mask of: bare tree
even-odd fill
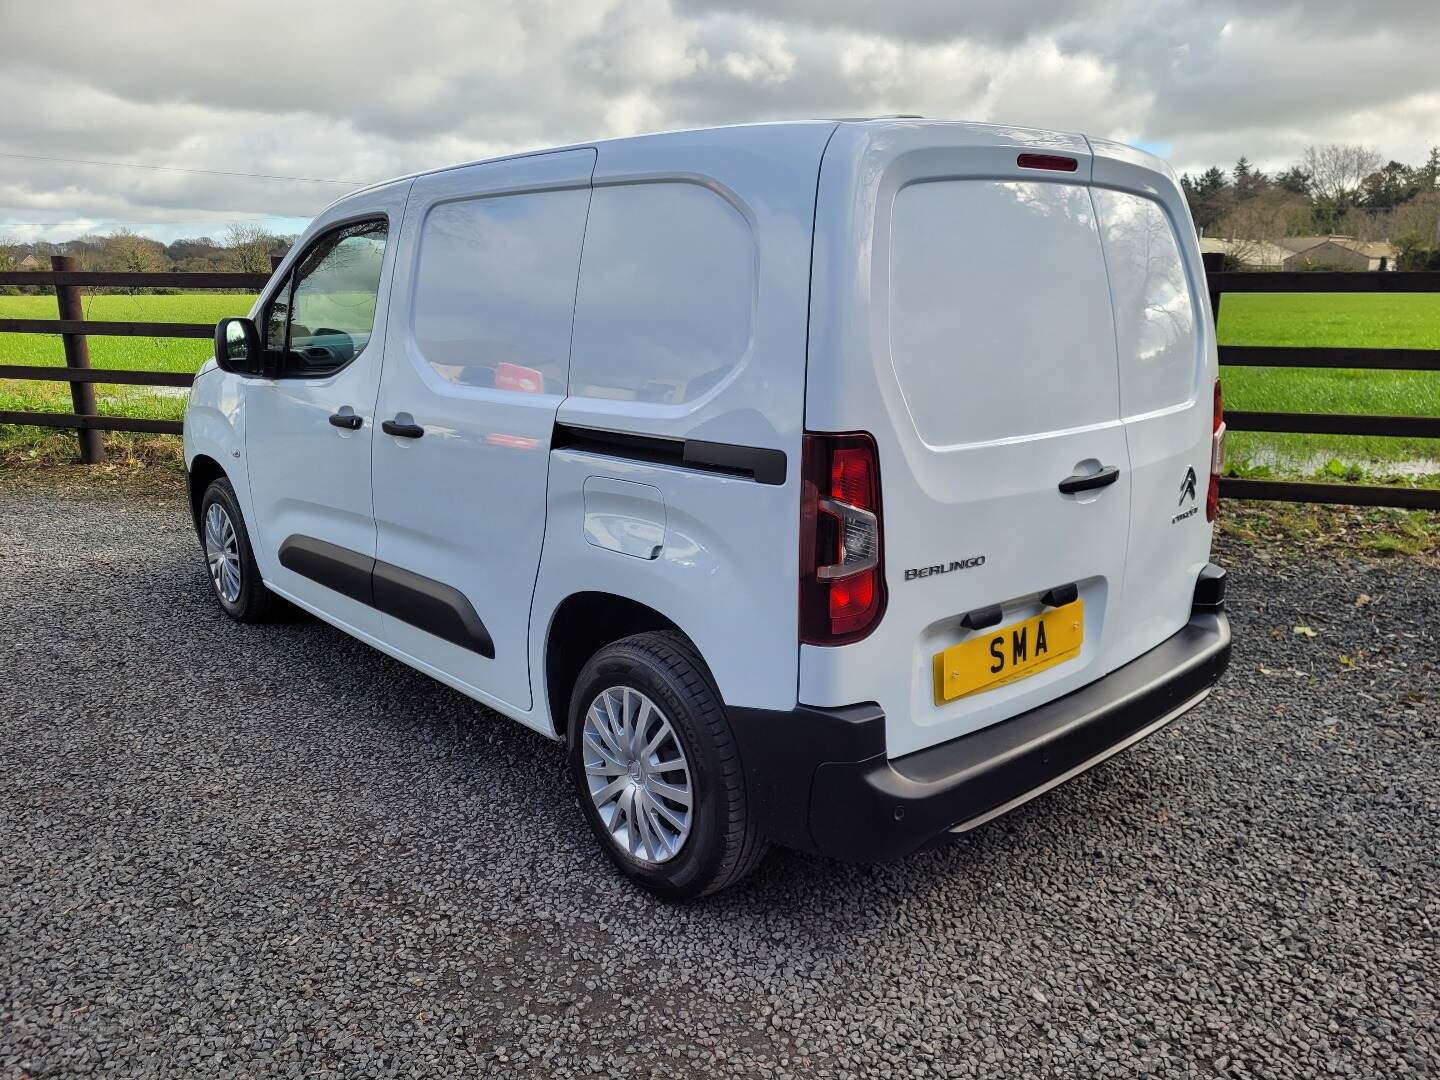
[[[269,253],[276,240],[274,236],[260,226],[236,223],[228,227],[225,234],[225,245],[229,250],[227,261],[234,270],[245,273],[266,273],[270,271]]]
[[[1399,264],[1402,269],[1424,269],[1440,252],[1440,192],[1427,192],[1419,195],[1396,209],[1391,216],[1391,240],[1400,252]]]
[[[142,236],[127,228],[121,228],[99,239],[99,261],[104,268],[137,273],[149,273],[164,269],[167,264],[163,246],[155,240]],[[137,295],[140,289],[133,287],[128,290],[132,295]]]
[[[1316,199],[1316,218],[1327,221],[1332,229],[1335,223],[1354,202],[1368,176],[1378,170],[1381,163],[1380,155],[1371,148],[1352,144],[1330,144],[1323,146],[1311,146],[1304,152],[1300,168],[1309,175],[1311,187]]]
[[[1272,188],[1239,203],[1219,224],[1214,234],[1233,241],[1232,253],[1241,263],[1255,264],[1263,261],[1261,257],[1267,243],[1272,243],[1284,237],[1303,233],[1311,227],[1312,215],[1310,205],[1305,198],[1280,188]]]
[[[120,228],[102,239],[102,258],[116,269],[131,272],[153,272],[162,268],[165,262],[163,246],[156,241],[140,235],[129,229]]]

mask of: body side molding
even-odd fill
[[[464,594],[451,586],[316,538],[296,534],[286,538],[279,547],[279,563],[293,572],[413,626],[492,660],[495,656],[494,643],[482,620]]]
[[[280,564],[295,573],[362,603],[373,607],[372,574],[375,561],[371,558],[338,545],[310,537],[296,534],[288,537],[281,543],[278,554]]]
[[[374,606],[384,613],[492,660],[495,655],[493,640],[471,603],[458,589],[377,559],[373,574]]]
[[[690,439],[671,438],[589,428],[557,423],[552,440],[552,449],[566,448],[628,459],[750,479],[761,484],[778,486],[784,484],[787,470],[787,455],[780,450]]]

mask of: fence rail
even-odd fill
[[[157,322],[136,322],[102,321],[63,318],[58,320],[34,319],[0,319],[0,332],[35,334],[97,336],[129,336],[163,338],[207,339],[213,337],[215,326],[208,324]]]
[[[269,273],[219,272],[125,272],[61,270],[0,272],[0,285],[145,288],[228,289],[259,291],[269,280]]]
[[[96,321],[84,319],[79,290],[83,287],[225,289],[262,290],[269,274],[88,272],[76,270],[70,258],[55,256],[50,271],[0,272],[0,284],[50,286],[56,290],[58,320],[0,319],[0,333],[60,334],[65,344],[66,367],[0,365],[0,379],[64,381],[70,383],[74,413],[0,411],[0,424],[17,424],[78,430],[82,462],[96,462],[103,457],[102,430],[178,434],[183,428],[178,421],[99,415],[92,385],[102,383],[185,388],[192,384],[190,374],[90,368],[88,350],[89,335],[208,339],[214,331],[209,324]],[[1224,272],[1215,256],[1205,256],[1212,313],[1217,320],[1224,294],[1243,292],[1440,293],[1440,272]],[[1440,350],[1263,346],[1219,346],[1221,366],[1440,371]],[[1283,433],[1357,435],[1440,439],[1440,418],[1234,410],[1225,414],[1229,430]],[[1402,507],[1440,511],[1440,490],[1390,486],[1223,478],[1220,494],[1230,498]]]
[[[188,388],[193,382],[194,376],[190,373],[109,369],[44,367],[25,365],[0,365],[0,379],[10,378],[52,381],[125,384]]]
[[[1440,371],[1440,350],[1269,346],[1222,346],[1218,349],[1221,366],[1242,366]]]

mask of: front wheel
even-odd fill
[[[223,477],[211,483],[203,496],[200,511],[200,531],[207,567],[217,599],[226,613],[239,622],[264,622],[274,614],[280,600],[262,583],[235,493],[229,481]]]
[[[721,702],[702,660],[687,640],[676,634],[653,632],[631,636],[603,648],[583,667],[572,694],[569,727],[569,766],[587,822],[614,863],[625,875],[658,895],[684,900],[716,891],[742,879],[759,864],[767,848],[747,801],[738,749]]]

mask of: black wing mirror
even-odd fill
[[[227,317],[218,321],[215,332],[215,357],[218,364],[225,371],[245,376],[260,376],[266,374],[267,357],[256,326],[252,319],[240,317]]]

